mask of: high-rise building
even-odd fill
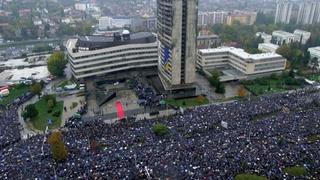
[[[276,25],[278,23],[289,24],[291,19],[292,10],[293,6],[293,3],[289,0],[277,0],[277,8],[275,17],[275,21]]]
[[[186,91],[191,87],[195,80],[196,45],[197,31],[198,4],[198,0],[157,0],[157,7],[158,31],[158,50],[159,60],[158,64],[159,72],[159,76],[165,89],[169,91],[173,94],[176,92],[181,90]]]
[[[226,17],[227,19],[228,12],[222,11],[214,11],[212,12],[199,12],[198,17],[198,25],[201,26],[210,26],[216,24],[222,24],[226,22]]]
[[[297,24],[310,24],[319,23],[320,21],[320,1],[318,0],[305,0],[299,4],[299,11],[297,19]]]

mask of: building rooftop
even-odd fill
[[[274,44],[270,43],[262,43],[258,44],[261,45],[272,48],[276,49],[279,48],[279,45]]]
[[[311,50],[316,51],[320,51],[320,46],[316,46],[318,47],[314,47],[308,48],[309,52]]]
[[[228,52],[234,54],[244,59],[260,60],[261,59],[277,57],[281,57],[281,55],[274,53],[268,53],[254,54],[250,54],[244,51],[243,49],[231,47],[218,47],[220,48],[207,49],[203,49],[199,50],[200,52],[205,54],[207,53],[211,53]]]
[[[298,33],[311,34],[310,32],[303,30],[297,29],[293,32],[296,33]]]
[[[215,34],[211,34],[213,35],[200,35],[196,38],[199,39],[204,39],[217,38],[215,39],[219,38],[219,36]]]
[[[273,35],[277,34],[283,36],[294,36],[294,34],[284,31],[280,30],[276,31],[275,32],[274,30]]]
[[[120,33],[114,33],[113,36],[94,35],[92,36],[80,36],[77,40],[75,47],[76,48],[85,48],[89,50],[94,50],[111,47],[122,45],[130,44],[134,44],[151,43],[156,41],[156,37],[153,33],[149,32],[142,32],[130,34],[130,32],[128,31],[123,31],[125,32],[121,35]]]

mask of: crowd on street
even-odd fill
[[[18,98],[13,102],[7,105],[0,108],[0,149],[2,149],[7,146],[17,142],[21,139],[20,128],[20,124],[18,120],[18,107],[25,102],[31,99],[33,96],[31,93],[27,93]]]
[[[318,179],[320,175],[320,140],[309,140],[311,136],[320,135],[320,91],[299,91],[299,92],[268,95],[226,104],[203,106],[189,109],[180,114],[168,118],[136,121],[132,120],[123,121],[113,124],[106,124],[99,120],[88,121],[77,118],[71,119],[62,129],[64,140],[69,152],[68,157],[64,162],[55,162],[52,157],[49,145],[43,141],[45,135],[38,135],[24,141],[19,141],[0,150],[0,179],[51,179],[55,178],[80,179],[139,179],[143,178],[198,179],[231,179],[239,173],[252,173],[267,177],[269,179],[288,179],[293,178],[284,172],[284,168],[294,166],[304,167],[308,173],[303,179]],[[152,129],[156,123],[164,123],[170,131],[163,136],[157,136]]]

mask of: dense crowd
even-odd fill
[[[141,81],[136,79],[131,79],[130,82],[129,86],[134,90],[139,100],[138,99],[138,104],[144,106],[154,106],[158,104],[160,100],[160,96],[158,96],[156,92],[152,87]]]
[[[21,139],[20,130],[20,124],[18,118],[18,107],[25,102],[32,98],[34,96],[30,93],[26,93],[20,97],[10,104],[7,105],[0,108],[0,149],[2,149],[7,146],[14,143],[19,141]]]
[[[302,91],[289,94],[281,94],[258,97],[249,101],[241,101],[232,103],[199,107],[187,110],[182,114],[163,119],[139,121],[128,120],[117,124],[105,124],[99,120],[89,121],[74,119],[70,120],[62,130],[64,135],[64,140],[69,151],[68,160],[58,163],[53,160],[47,143],[43,144],[44,153],[40,152],[44,136],[39,135],[12,145],[0,151],[0,179],[51,179],[56,177],[70,179],[92,179],[96,178],[117,179],[159,178],[182,179],[231,179],[239,173],[253,173],[265,176],[269,179],[292,179],[282,170],[286,167],[299,165],[307,169],[308,175],[304,179],[319,179],[320,175],[320,141],[310,141],[307,137],[320,134],[320,92],[306,92]],[[151,129],[159,121],[169,127],[169,133],[163,137],[156,136]],[[228,127],[222,128],[221,121],[226,122]]]

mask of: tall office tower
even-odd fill
[[[297,19],[297,24],[310,24],[319,23],[320,13],[320,1],[318,0],[305,0],[299,4],[299,11]]]
[[[198,5],[198,0],[157,0],[158,37],[158,49],[159,63],[158,61],[159,76],[165,89],[173,94],[178,90],[187,91],[191,87],[195,80],[196,45],[197,29]]]
[[[275,24],[279,23],[288,24],[290,23],[291,16],[292,12],[293,4],[290,0],[277,0],[277,7],[275,19]]]

